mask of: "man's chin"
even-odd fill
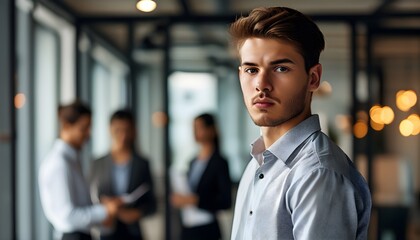
[[[260,127],[273,127],[278,125],[281,124],[281,121],[278,121],[264,117],[265,118],[252,118],[254,124]]]

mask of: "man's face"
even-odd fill
[[[112,139],[112,144],[116,147],[118,148],[131,147],[134,141],[135,131],[135,130],[132,124],[129,120],[121,119],[116,119],[114,120],[113,120],[110,126],[110,131]]]
[[[306,112],[310,112],[311,93],[319,87],[319,79],[321,72],[321,66],[318,64],[311,68],[308,73],[305,69],[304,59],[294,46],[288,42],[276,39],[248,38],[239,50],[241,61],[241,65],[239,68],[239,76],[245,104],[252,119],[256,125],[261,126],[272,127],[280,125]]]
[[[75,148],[81,149],[84,143],[88,140],[90,136],[91,118],[89,115],[83,115],[73,124],[66,124],[65,127],[66,131],[68,131],[71,137],[71,141]]]

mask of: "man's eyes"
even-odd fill
[[[275,71],[278,72],[285,72],[289,71],[289,68],[283,66],[279,66],[275,68]]]
[[[245,68],[245,72],[250,74],[254,74],[258,72],[258,69],[254,68]]]
[[[278,66],[274,68],[274,72],[283,73],[288,72],[290,69],[288,67],[282,66]],[[249,74],[254,74],[258,73],[259,69],[257,68],[245,68],[244,71],[245,72]]]

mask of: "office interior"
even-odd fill
[[[156,8],[150,12],[143,12],[136,9],[137,0],[0,0],[0,188],[0,239],[53,239],[53,231],[41,208],[37,183],[37,176],[40,163],[58,134],[57,106],[79,99],[89,104],[93,111],[91,139],[83,151],[83,168],[88,171],[91,161],[108,152],[110,141],[108,126],[110,115],[119,108],[129,108],[136,114],[137,128],[137,149],[150,160],[159,205],[157,214],[141,220],[147,239],[178,239],[179,221],[177,213],[169,204],[171,171],[185,171],[197,148],[193,138],[192,119],[202,112],[211,112],[217,116],[223,153],[228,161],[234,190],[249,159],[249,144],[260,135],[259,130],[250,119],[244,105],[238,79],[238,61],[235,49],[229,42],[228,24],[256,7],[283,6],[294,8],[306,14],[316,21],[325,36],[326,48],[320,59],[323,69],[322,84],[313,97],[312,111],[320,116],[322,128],[346,153],[355,163],[366,179],[372,192],[373,206],[368,239],[420,239],[420,84],[420,0],[361,0],[347,1],[327,0],[263,1],[237,0],[155,0]],[[224,238],[229,239],[233,209],[220,213]]]

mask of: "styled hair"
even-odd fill
[[[134,115],[130,110],[126,109],[120,109],[113,113],[110,119],[110,123],[111,123],[115,120],[124,120],[130,122],[134,127],[135,123],[135,119]]]
[[[284,40],[289,42],[294,45],[303,57],[305,62],[305,68],[308,72],[310,68],[319,63],[320,52],[325,48],[324,36],[316,24],[308,17],[296,10],[284,7],[270,7],[268,8],[256,8],[246,17],[241,17],[231,24],[229,32],[230,32],[233,42],[239,50],[247,39],[252,38],[275,39]]]
[[[215,133],[215,135],[213,141],[214,141],[215,151],[219,152],[220,148],[220,144],[219,137],[217,130],[217,127],[215,118],[212,114],[208,113],[204,113],[200,115],[199,115],[194,119],[197,120],[202,120],[205,126],[209,128],[212,127]]]
[[[60,123],[74,124],[83,116],[87,115],[90,117],[92,113],[91,114],[91,109],[86,105],[80,101],[76,101],[72,103],[67,105],[60,105],[58,108],[58,116]]]

